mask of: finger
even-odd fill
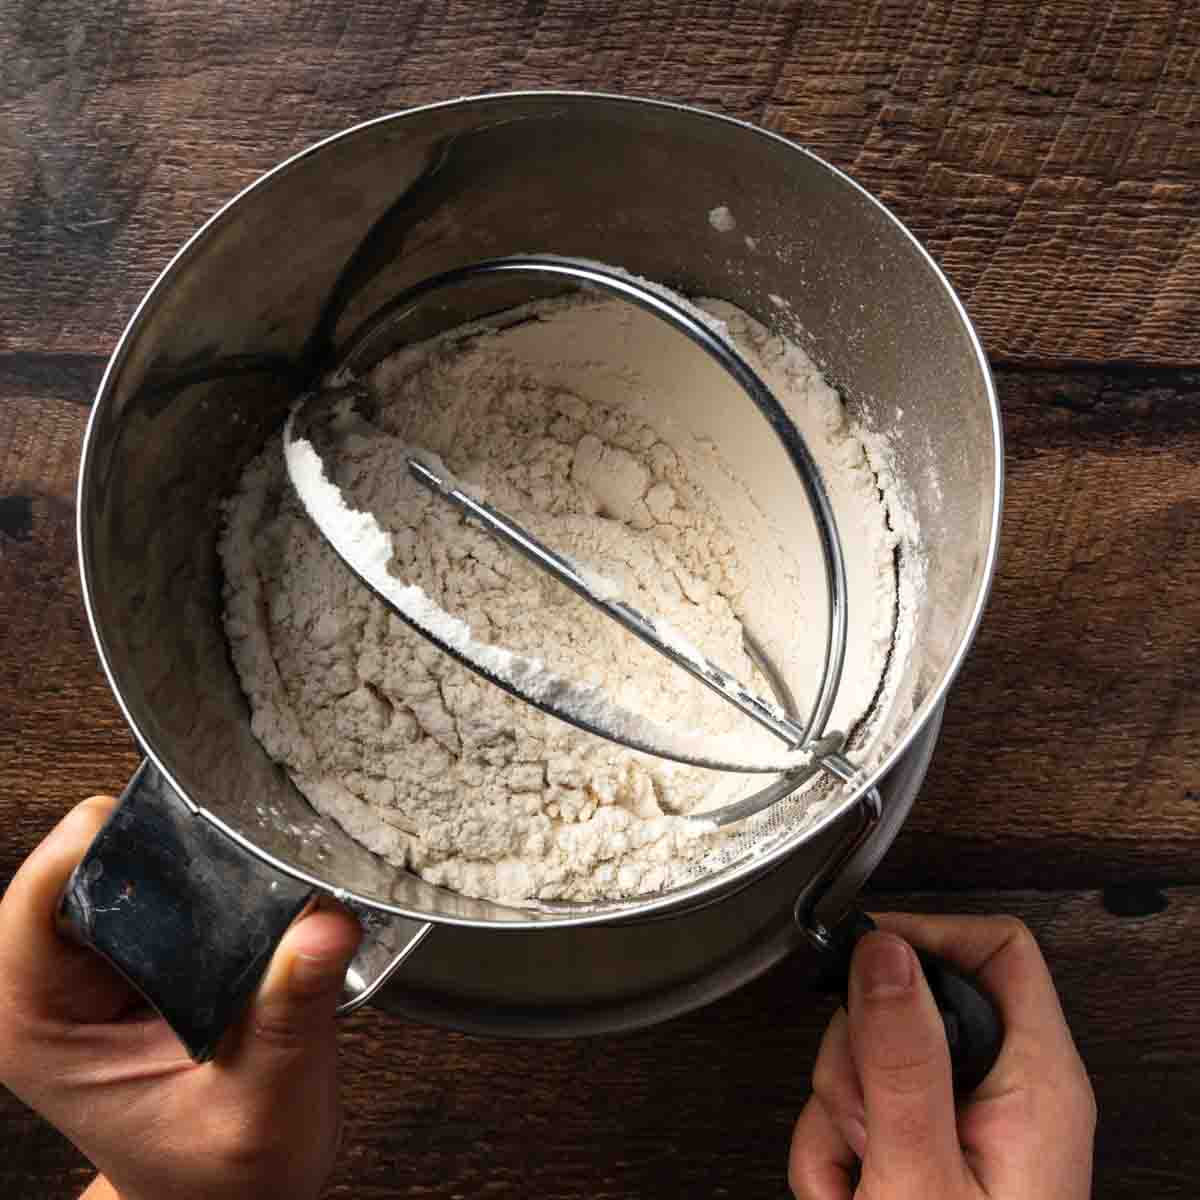
[[[796,1200],[850,1200],[853,1188],[853,1174],[856,1164],[855,1154],[825,1109],[820,1099],[814,1095],[805,1105],[795,1126],[789,1152],[788,1171],[789,1186]]]
[[[864,1156],[866,1140],[865,1109],[863,1094],[851,1050],[848,1015],[844,1009],[838,1008],[823,1037],[814,1066],[812,1082],[813,1091],[844,1138],[859,1157]]]
[[[347,966],[357,947],[362,932],[354,918],[341,909],[321,909],[305,915],[292,925],[278,946],[252,1004],[225,1053],[217,1056],[221,1063],[267,1091],[278,1088],[283,1080],[332,1049],[335,1012],[341,997]]]
[[[1004,1044],[994,1069],[973,1095],[975,1101],[1008,1092],[1019,1083],[1038,1078],[1053,1081],[1076,1078],[1083,1069],[1046,962],[1031,932],[1021,921],[1008,917],[925,916],[910,914],[887,914],[880,917],[881,926],[958,964],[977,979],[996,1003],[1004,1026]]]
[[[1096,1116],[1095,1100],[1087,1073],[1070,1034],[1048,968],[1034,937],[1023,923],[1011,917],[924,916],[888,914],[880,922],[973,972],[997,1004],[1005,1027],[1003,1048],[996,1064],[960,1114],[960,1141],[977,1176],[991,1194],[1023,1195],[1037,1192],[1066,1198],[1087,1196]]]
[[[958,1143],[949,1052],[941,1019],[911,946],[891,933],[874,932],[860,940],[852,960],[849,995],[849,1027],[851,1050],[864,1095],[867,1141],[863,1164],[864,1183],[872,1176],[890,1181],[889,1195],[911,1198],[953,1194],[967,1171]]]
[[[112,797],[96,796],[84,801],[68,813],[23,863],[11,881],[0,905],[0,977],[11,1011],[30,1018],[85,1022],[107,1022],[141,1001],[134,989],[96,954],[69,941],[57,932],[55,921],[59,900],[70,875],[117,804]]]

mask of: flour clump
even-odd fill
[[[373,515],[392,540],[390,571],[470,626],[474,638],[548,661],[562,675],[601,687],[614,701],[665,725],[743,740],[747,754],[779,752],[776,740],[691,678],[491,537],[410,477],[401,452],[416,445],[438,456],[457,480],[560,552],[608,581],[636,608],[661,617],[685,640],[762,693],[769,689],[746,651],[744,620],[754,570],[703,479],[710,450],[686,445],[648,403],[647,379],[659,337],[679,337],[621,302],[580,297],[531,305],[518,320],[474,327],[394,354],[362,380],[361,419],[343,423],[325,467],[350,504]],[[760,787],[767,778],[701,770],[627,750],[547,715],[482,680],[408,627],[358,581],[330,549],[289,489],[277,435],[248,467],[229,502],[220,550],[225,572],[225,626],[256,736],[314,806],[375,853],[453,891],[510,902],[623,898],[656,892],[693,877],[726,836],[686,819]],[[882,675],[896,604],[886,507],[841,403],[804,357],[730,306],[708,305],[773,388],[802,386],[826,450],[817,459],[835,470],[868,539],[870,633],[852,648],[844,722],[862,719]]]

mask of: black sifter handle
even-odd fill
[[[226,1029],[239,1017],[267,967],[276,944],[313,894],[309,887],[256,859],[192,810],[151,762],[145,761],[134,775],[117,807],[70,878],[58,911],[62,931],[103,956],[160,1012],[196,1062],[212,1058]]]
[[[950,1051],[955,1091],[961,1095],[969,1094],[982,1083],[996,1062],[1003,1044],[1003,1027],[993,1001],[970,977],[939,956],[918,949],[916,953],[943,1020]]]
[[[938,955],[914,948],[942,1018],[950,1052],[955,1091],[961,1096],[973,1091],[985,1078],[998,1058],[1003,1041],[1003,1025],[993,1001],[973,979]],[[878,927],[866,913],[854,910],[831,932],[825,981],[828,990],[840,993],[847,1006],[850,963],[854,948],[862,937]]]

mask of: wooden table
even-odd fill
[[[689,101],[760,122],[816,149],[887,201],[942,261],[978,323],[997,370],[1008,440],[1009,489],[999,578],[977,646],[953,695],[935,764],[909,825],[874,882],[874,906],[1020,913],[1041,937],[1099,1095],[1098,1197],[1195,1197],[1200,1187],[1200,164],[1200,10],[1171,0],[862,2],[451,2],[25,3],[9,0],[0,9],[0,867],[4,879],[57,816],[88,791],[120,788],[137,757],[96,663],[78,595],[72,524],[74,470],[89,402],[106,357],[135,303],[174,249],[225,198],[289,152],[364,117],[461,92],[536,86],[606,89]],[[789,963],[725,1001],[650,1032],[569,1044],[493,1043],[403,1024],[368,1012],[347,1021],[343,1040],[351,1127],[331,1196],[764,1197],[783,1195],[785,1148],[828,1008]],[[90,1174],[77,1152],[7,1095],[0,1102],[0,1196],[72,1197]]]

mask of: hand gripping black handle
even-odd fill
[[[950,1052],[955,1091],[961,1096],[973,1091],[989,1073],[999,1055],[1003,1040],[1003,1025],[994,1003],[972,978],[939,956],[917,948],[917,956],[942,1018]],[[851,958],[858,940],[878,927],[865,913],[853,911],[833,930],[825,979],[829,990],[840,993],[848,1008],[848,983]]]
[[[153,764],[146,760],[134,775],[118,806],[72,875],[59,906],[60,929],[105,957],[159,1011],[197,1062],[212,1058],[226,1029],[238,1018],[259,983],[279,939],[312,897],[312,889],[252,856],[190,808]]]

